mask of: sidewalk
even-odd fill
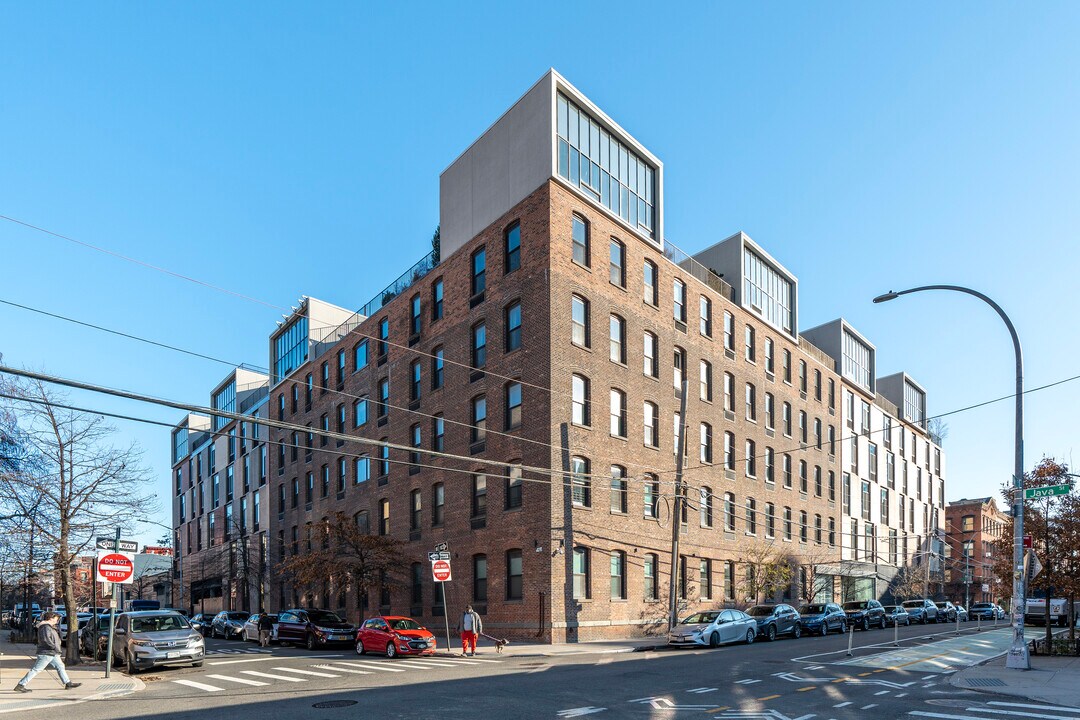
[[[71,690],[63,689],[54,670],[49,668],[37,675],[28,685],[32,692],[28,694],[15,693],[13,688],[31,666],[36,658],[35,645],[9,643],[6,631],[0,639],[0,714],[58,706],[67,706],[90,700],[110,698],[137,692],[145,687],[141,681],[127,676],[115,668],[108,679],[104,679],[104,665],[100,663],[83,664],[75,667],[68,667],[67,671],[72,681],[82,683],[81,687]]]
[[[1066,707],[1080,707],[1080,657],[1054,656],[1033,656],[1030,661],[1032,670],[1028,671],[1005,669],[1005,655],[984,664],[968,668],[954,674],[950,679],[950,684],[957,688],[1020,697]]]

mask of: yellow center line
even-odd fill
[[[729,709],[729,706],[720,706],[713,708],[704,711],[708,713],[717,712],[721,712]]]
[[[872,671],[875,673],[880,673],[885,672],[888,668],[884,669],[879,669]]]
[[[894,666],[889,669],[897,669],[924,662],[926,662],[932,659],[945,656],[950,654],[950,652],[945,652],[925,657],[905,663]]]
[[[804,692],[816,689],[816,686],[808,686],[797,689],[797,692]]]
[[[781,695],[777,694],[773,694],[775,695],[763,696],[765,697],[756,698],[757,701],[766,701],[774,699],[781,697]]]
[[[862,673],[859,673],[858,676],[861,677],[870,676],[868,675],[873,674],[870,672],[866,672]]]
[[[833,680],[832,682],[835,683],[842,683],[851,678],[847,676]]]

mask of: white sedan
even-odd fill
[[[244,623],[242,629],[241,638],[246,641],[259,642],[259,637],[258,624],[259,614],[253,614]],[[269,614],[273,624],[270,638],[271,642],[277,642],[278,624],[278,614]]]
[[[701,646],[716,647],[721,644],[736,642],[752,643],[757,635],[757,621],[740,610],[725,609],[727,610],[699,612],[684,619],[669,632],[668,644],[672,646]]]

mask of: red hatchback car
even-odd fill
[[[379,616],[364,621],[357,633],[355,645],[357,654],[374,653],[382,654],[389,658],[393,658],[399,655],[427,655],[434,654],[436,649],[436,639],[432,633],[411,618],[398,616]]]

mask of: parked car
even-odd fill
[[[803,632],[810,633],[816,633],[824,636],[834,629],[842,633],[846,632],[847,624],[847,617],[843,609],[836,603],[806,604],[799,608],[800,622]]]
[[[886,625],[885,612],[879,601],[871,599],[863,601],[851,601],[844,603],[843,607],[849,624],[867,631],[872,627],[876,626],[883,629]]]
[[[972,603],[969,609],[968,614],[971,619],[987,620],[988,621],[998,618],[998,608],[993,603],[983,602]]]
[[[888,606],[884,606],[885,615],[887,624],[909,626],[911,621],[909,614],[902,605],[892,605]]]
[[[284,610],[278,617],[278,638],[280,642],[289,642],[303,645],[309,650],[337,643],[354,643],[357,628],[329,610],[321,609],[300,609]]]
[[[242,640],[259,642],[259,633],[258,622],[260,617],[259,613],[252,614],[244,623],[242,630]],[[272,642],[277,642],[278,618],[278,614],[268,614],[273,624],[270,640]]]
[[[85,626],[81,628],[79,634],[80,652],[97,660],[104,660],[107,653],[107,644],[110,620],[108,612],[97,615],[97,626],[93,625],[93,616]],[[117,623],[123,614],[117,614]]]
[[[683,619],[669,633],[668,645],[679,647],[707,646],[715,647],[721,644],[744,641],[749,644],[753,642],[757,635],[757,620],[739,610],[726,609],[695,613]]]
[[[69,620],[66,612],[58,612],[60,619],[57,631],[63,641],[67,637]],[[92,615],[87,613],[77,613],[76,616],[77,627],[76,632],[80,631],[92,619]]]
[[[961,605],[958,604],[954,607],[956,608],[957,618],[960,622],[967,622],[969,619],[969,615],[968,610]]]
[[[195,667],[202,667],[206,648],[202,635],[194,631],[187,619],[179,614],[157,610],[151,611],[127,612],[119,616],[113,646],[112,663],[123,665],[129,674],[153,667],[167,665],[190,664]]]
[[[191,617],[189,621],[193,629],[199,632],[205,636],[210,633],[210,627],[213,620],[213,614],[199,613]]]
[[[757,623],[757,634],[770,641],[774,640],[778,635],[789,634],[798,639],[802,633],[799,614],[791,605],[781,604],[776,605],[756,605],[746,610],[747,614],[754,618]]]
[[[955,622],[957,618],[957,607],[947,600],[936,604],[939,611],[938,620],[940,622]]]
[[[902,605],[909,614],[911,621],[925,624],[929,622],[937,622],[940,614],[937,605],[931,600],[927,599],[903,601]]]
[[[1007,618],[1008,614],[1004,608],[999,605],[995,605],[996,610],[997,612],[997,616],[999,620],[1003,620]]]
[[[379,616],[364,621],[356,634],[355,643],[356,652],[361,655],[369,652],[385,654],[389,659],[401,655],[427,655],[434,654],[436,649],[436,639],[431,632],[411,618],[398,616]]]
[[[213,638],[234,639],[241,639],[243,630],[243,625],[250,614],[238,611],[222,611],[213,617],[210,627],[209,635]]]

